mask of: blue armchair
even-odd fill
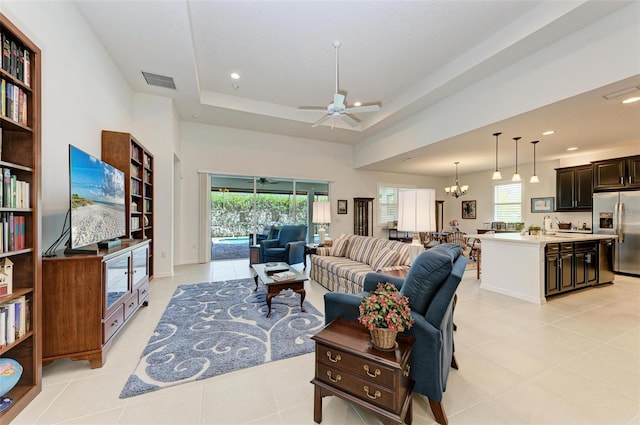
[[[260,263],[273,262],[285,262],[289,264],[297,264],[303,262],[304,258],[304,249],[307,232],[307,225],[289,225],[280,227],[277,239],[265,239],[260,242]]]
[[[268,224],[265,225],[262,233],[255,234],[256,238],[256,244],[259,245],[262,240],[269,239],[275,239],[278,237],[279,229],[277,226]],[[253,240],[254,234],[250,232],[249,237],[249,246],[253,245]]]
[[[414,391],[427,397],[437,422],[446,425],[447,419],[441,402],[445,391],[450,367],[458,368],[454,358],[453,319],[454,295],[465,270],[467,258],[461,255],[462,249],[456,244],[441,244],[420,254],[413,263],[405,279],[372,272],[365,277],[364,288],[367,292],[374,290],[378,282],[390,282],[397,286],[401,292],[408,297],[415,323],[407,332],[416,338],[412,354],[411,376],[415,383]],[[324,294],[325,306],[325,320],[327,324],[339,317],[356,320],[359,314],[358,307],[365,292],[355,295],[333,292]]]

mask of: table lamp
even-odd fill
[[[431,232],[436,230],[435,221],[435,189],[399,189],[398,198],[398,231],[413,232],[413,240],[409,248],[409,254],[412,264],[415,259],[424,249],[420,241],[419,232]]]
[[[313,218],[312,222],[316,224],[320,224],[320,227],[318,228],[319,242],[320,246],[324,245],[325,235],[325,229],[322,224],[328,224],[331,222],[330,209],[330,201],[314,201],[313,204]]]

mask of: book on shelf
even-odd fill
[[[31,86],[31,52],[24,47],[9,34],[3,31],[0,36],[2,47],[2,59],[0,64],[3,69],[12,76],[26,85]]]
[[[6,82],[4,79],[0,79],[0,93],[1,105],[0,112],[2,116],[6,116]]]
[[[30,330],[31,326],[27,321],[31,319],[30,308],[30,304],[24,295],[4,303],[0,305],[0,344],[4,341],[5,345],[9,345],[26,334]]]

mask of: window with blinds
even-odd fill
[[[398,187],[392,187],[379,185],[378,190],[378,225],[386,226],[388,222],[395,221],[397,220],[398,192]]]
[[[513,222],[522,222],[522,183],[508,183],[506,184],[496,184],[494,187],[494,221]]]

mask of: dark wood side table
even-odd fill
[[[249,254],[250,252],[249,262],[250,267],[251,265],[259,263],[260,247],[259,243],[254,245],[250,245],[250,249]]]
[[[316,254],[317,252],[318,245],[316,244],[305,244],[304,251],[303,263],[304,267],[302,267],[306,269],[306,262],[307,256],[312,254]]]
[[[412,336],[398,333],[396,349],[388,351],[378,350],[372,346],[370,333],[362,325],[355,321],[338,318],[327,326],[312,338],[316,341],[315,378],[310,382],[315,385],[314,398],[314,421],[320,424],[322,420],[322,398],[326,396],[336,396],[373,412],[386,424],[412,423],[412,393],[414,382],[410,377],[411,356],[414,340]]]

